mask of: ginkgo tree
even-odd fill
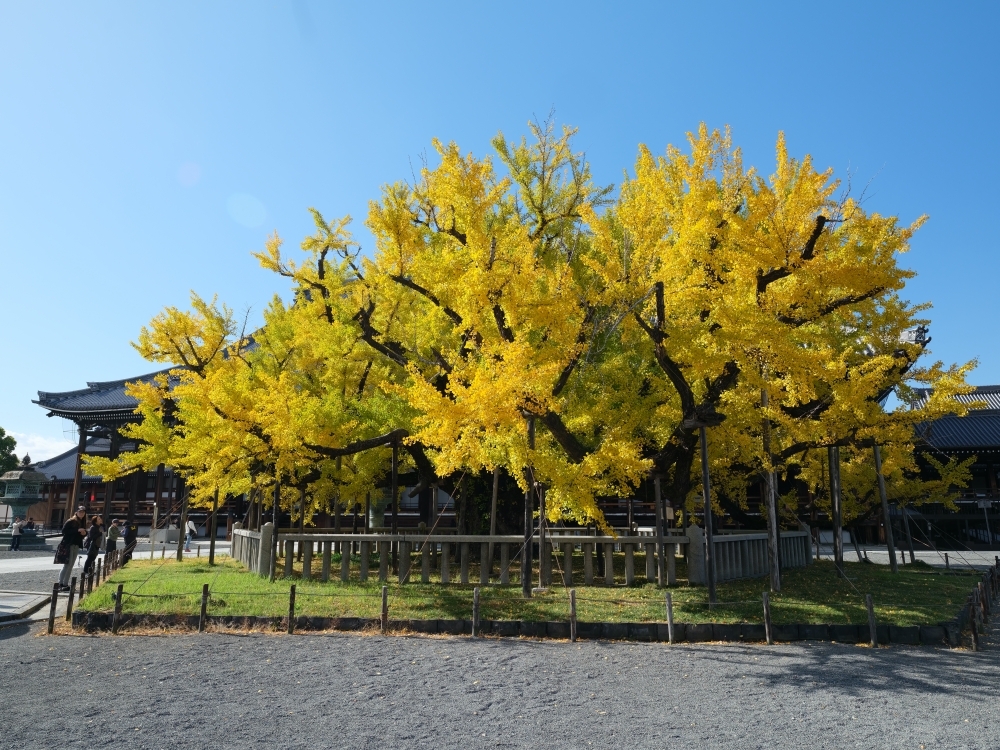
[[[189,477],[193,497],[204,501],[217,490],[234,495],[284,478],[283,505],[305,517],[369,493],[385,478],[395,443],[426,486],[446,476],[503,469],[528,493],[544,488],[546,518],[605,525],[596,498],[629,495],[650,474],[660,477],[672,504],[693,503],[698,424],[709,424],[712,475],[740,501],[739,485],[781,472],[821,489],[823,448],[845,447],[850,486],[871,480],[862,457],[876,443],[886,450],[885,474],[897,488],[913,479],[914,424],[964,409],[956,400],[970,366],[922,365],[927,343],[907,340],[906,332],[925,324],[923,308],[900,297],[911,272],[899,264],[918,225],[868,211],[828,171],[817,171],[808,157],[794,159],[779,136],[774,173],[766,177],[745,165],[728,132],[697,130],[684,149],[671,147],[659,157],[643,146],[620,190],[595,184],[585,157],[573,149],[574,130],[533,122],[530,140],[493,139],[494,157],[475,158],[452,143],[433,142],[437,163],[424,166],[412,183],[390,182],[370,204],[366,223],[377,243],[370,256],[360,253],[345,217],[330,222],[313,210],[317,232],[302,243],[302,259],[289,258],[276,234],[256,256],[262,266],[292,282],[291,301],[273,300],[259,329],[247,336],[226,307],[193,296],[191,311],[167,310],[142,331],[136,347],[149,360],[177,365],[170,378],[131,386],[143,419],[125,430],[142,445],[113,461],[91,458],[88,470],[106,475],[167,462]],[[943,464],[935,487],[905,489],[898,498],[944,497],[962,472]],[[934,390],[919,415],[905,407],[907,389],[916,384]],[[863,514],[872,502],[859,488],[851,517]],[[882,405],[893,390],[905,404],[889,411]]]

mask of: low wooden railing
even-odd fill
[[[297,543],[302,551],[302,577],[308,579],[313,577],[313,559],[320,557],[320,580],[329,581],[335,543],[343,544],[345,553],[341,555],[340,579],[346,582],[350,577],[351,551],[355,549],[360,558],[358,579],[365,582],[369,576],[369,561],[373,551],[379,554],[379,580],[388,580],[391,545],[395,545],[399,556],[398,577],[402,584],[414,577],[412,555],[419,555],[421,582],[430,582],[431,557],[437,557],[441,583],[451,582],[452,551],[456,552],[460,583],[469,583],[470,552],[473,545],[479,544],[480,562],[480,585],[487,585],[492,577],[503,586],[510,583],[509,569],[512,559],[520,554],[524,539],[522,535],[468,535],[409,533],[385,534],[337,534],[296,533],[279,535],[285,555],[284,568],[287,577],[292,573]],[[546,535],[541,561],[542,579],[551,584],[554,553],[558,553],[564,582],[572,581],[573,551],[578,548],[582,551],[584,580],[588,585],[593,583],[596,545],[601,544],[605,555],[611,555],[616,546],[625,552],[625,584],[635,581],[634,554],[644,548],[646,553],[646,578],[651,581],[656,580],[655,536],[590,536],[566,534]],[[687,536],[665,536],[665,567],[669,582],[675,582],[675,559],[677,546],[688,543]],[[605,566],[605,583],[615,583],[613,566]],[[497,577],[491,574],[499,552],[499,569]],[[537,544],[537,536],[531,543]]]
[[[715,578],[717,582],[746,578],[763,577],[769,575],[769,566],[767,546],[767,534],[726,533],[713,536],[714,546]],[[812,563],[811,533],[807,531],[781,531],[780,538],[782,568],[801,567]],[[687,532],[691,540],[688,558],[688,575],[690,583],[705,583],[704,536],[701,527],[690,527]]]

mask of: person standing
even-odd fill
[[[106,535],[106,558],[117,550],[117,542],[121,532],[118,519],[113,519],[111,525],[108,529]]]
[[[11,551],[19,551],[23,524],[20,517],[15,517],[10,527],[11,535],[11,543],[9,549]]]
[[[184,552],[190,552],[191,550],[190,546],[192,537],[197,535],[197,528],[194,522],[189,518],[186,525],[186,530],[185,545]]]
[[[87,557],[84,566],[84,574],[91,574],[93,569],[94,563],[100,551],[102,540],[104,536],[103,519],[100,515],[94,515],[91,520],[91,524],[84,540],[84,548],[87,552]]]
[[[131,523],[126,525],[123,536],[124,550],[122,561],[123,566],[129,562],[137,544],[138,532],[137,524]]]
[[[71,575],[76,563],[83,537],[85,533],[84,524],[86,517],[86,510],[82,506],[77,509],[76,513],[67,520],[62,529],[62,538],[56,553],[55,562],[63,565],[59,578],[61,589],[65,591],[69,590]]]

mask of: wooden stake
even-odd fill
[[[112,633],[117,634],[119,628],[123,604],[123,584],[119,584],[116,591],[114,612],[112,626]]]
[[[872,648],[878,648],[877,634],[877,630],[873,604],[873,599],[871,594],[866,594],[865,600],[867,609],[871,644]]]
[[[472,629],[471,637],[475,638],[479,634],[480,614],[480,588],[475,586],[473,593]]]
[[[672,602],[672,596],[670,592],[666,592],[665,596],[666,602],[666,610],[668,629],[668,642],[673,645],[674,642],[674,620]]]
[[[773,645],[773,634],[771,616],[769,597],[769,593],[765,590],[763,593],[763,605],[766,643],[769,645]]]
[[[76,585],[76,577],[72,577],[69,589],[66,615],[65,620],[70,622],[73,605]]]
[[[569,593],[570,611],[570,642],[576,642],[577,636],[577,624],[576,601],[576,593],[575,589],[570,589]]]
[[[209,597],[209,584],[203,584],[200,615],[198,630],[200,632],[204,632],[206,620],[207,608]]]
[[[382,592],[381,627],[381,631],[383,634],[387,633],[388,627],[388,587],[383,585]]]
[[[294,633],[295,617],[295,601],[296,585],[292,584],[290,587],[287,632],[290,635]]]
[[[50,610],[48,620],[47,632],[50,636],[54,631],[54,624],[60,585],[56,582],[53,586],[52,595],[50,601]]]

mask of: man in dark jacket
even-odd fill
[[[137,543],[138,529],[136,523],[128,523],[125,528],[123,536],[124,546],[124,553],[122,559],[122,566],[128,563],[131,559]]]
[[[83,537],[86,532],[85,527],[86,511],[82,506],[77,509],[75,514],[67,520],[62,529],[62,537],[57,554],[57,561],[64,553],[66,557],[59,578],[59,582],[63,590],[68,590],[72,572],[76,564]]]

